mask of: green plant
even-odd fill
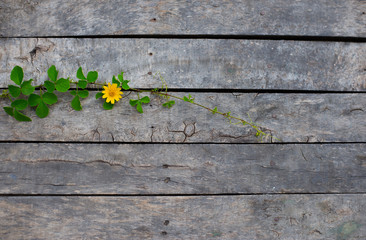
[[[161,97],[164,101],[162,107],[170,108],[176,103],[172,98],[186,102],[210,111],[211,113],[221,115],[226,118],[230,124],[240,124],[244,126],[248,125],[256,131],[255,135],[261,139],[270,135],[263,131],[263,128],[254,123],[249,117],[250,121],[231,115],[231,112],[225,112],[219,111],[217,107],[211,108],[195,102],[195,98],[190,95],[181,97],[168,93],[168,87],[165,80],[160,74],[158,76],[162,83],[161,88],[150,89],[146,90],[136,89],[129,86],[129,80],[124,79],[124,72],[112,77],[112,84],[102,83],[96,83],[98,76],[98,72],[94,71],[88,71],[86,78],[81,67],[77,71],[76,76],[78,80],[75,81],[69,78],[58,78],[58,71],[53,64],[47,71],[49,79],[42,84],[35,86],[32,85],[33,79],[27,81],[23,81],[24,76],[23,69],[16,65],[11,72],[10,79],[17,85],[9,85],[8,90],[4,90],[1,96],[9,99],[12,104],[3,108],[6,113],[19,121],[31,121],[32,119],[21,112],[29,106],[36,108],[36,115],[41,118],[47,117],[49,113],[49,106],[59,102],[55,92],[68,93],[72,95],[71,107],[77,111],[82,111],[81,99],[89,97],[89,91],[86,89],[88,85],[94,85],[103,90],[96,94],[96,99],[105,98],[103,102],[103,108],[106,110],[112,110],[115,104],[121,98],[122,92],[120,92],[121,88],[124,90],[128,90],[136,93],[138,99],[130,99],[129,103],[133,108],[134,106],[139,113],[143,113],[143,105],[150,102],[150,98],[147,96],[140,98],[140,93],[144,93],[148,92]],[[73,90],[70,86],[74,86]],[[37,94],[35,90],[39,90]]]

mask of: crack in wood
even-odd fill
[[[300,149],[301,154],[305,161],[309,161],[308,160],[305,156],[301,148]]]
[[[185,137],[184,138],[182,142],[184,142],[188,139],[187,138],[191,137],[195,134],[199,132],[200,131],[196,131],[196,122],[191,123],[187,124],[184,120],[183,125],[184,123],[184,129],[182,130],[170,130],[168,126],[167,127],[168,132],[179,133],[183,133]],[[187,130],[189,126],[193,126],[193,128],[190,133],[188,132],[187,131]]]

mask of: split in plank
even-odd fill
[[[29,109],[25,111],[26,115],[33,117],[34,121],[28,123],[18,122],[3,111],[0,111],[0,141],[48,141],[123,142],[164,142],[215,143],[257,142],[261,141],[255,136],[255,130],[248,126],[230,124],[226,118],[185,102],[179,102],[170,110],[160,105],[166,101],[155,95],[151,96],[152,101],[144,106],[144,114],[139,113],[129,105],[129,98],[137,98],[133,92],[129,95],[126,91],[124,97],[111,111],[103,111],[102,100],[95,100],[95,92],[91,92],[89,98],[82,100],[83,110],[79,112],[75,112],[70,105],[73,96],[66,94],[60,95],[58,103],[50,107],[50,115],[46,118],[40,119],[35,115],[35,111]],[[190,93],[195,97],[195,101],[212,108],[217,107],[219,111],[226,112],[231,111],[231,115],[245,118],[249,115],[254,122],[266,128],[266,132],[275,136],[285,142],[366,142],[366,110],[364,104],[366,100],[366,94],[267,94],[245,93],[240,94],[232,93]],[[3,98],[0,102],[1,107],[9,105],[9,100]],[[175,93],[181,97],[189,93]],[[272,138],[268,137],[265,141],[270,142]]]
[[[352,195],[333,195],[271,195],[237,196],[145,197],[19,197],[0,197],[0,234],[3,239],[70,239],[210,239],[218,238],[223,240],[234,239],[240,239],[244,240],[259,239],[265,240],[274,239],[286,240],[299,239],[345,239],[350,240],[366,238],[366,195],[362,194]]]
[[[100,82],[111,81],[112,76],[124,71],[126,78],[131,80],[131,86],[137,88],[155,88],[161,86],[161,81],[155,75],[159,72],[166,80],[169,88],[224,89],[255,89],[288,90],[366,91],[366,43],[309,42],[283,41],[184,39],[74,39],[44,39],[0,39],[0,87],[4,88],[11,84],[10,73],[14,66],[18,65],[24,68],[26,78],[33,78],[35,84],[40,84],[47,80],[47,69],[54,64],[60,71],[59,76],[75,78],[76,72],[80,64],[86,70],[95,70],[99,71]]]
[[[288,0],[275,0],[263,2],[256,0],[237,0],[223,1],[219,0],[203,1],[188,1],[160,0],[146,1],[141,0],[133,1],[124,1],[52,0],[41,1],[3,0],[0,4],[0,37],[12,37],[71,36],[134,35],[138,34],[159,35],[163,34],[174,35],[282,35],[309,36],[333,36],[366,37],[366,3],[362,0],[302,0],[298,1]]]
[[[147,194],[215,194],[260,193],[366,193],[366,144],[327,144],[323,145],[315,144],[298,145],[294,144],[282,145],[235,144],[231,145],[206,144],[83,144],[33,143],[0,143],[0,194],[126,194],[130,195]]]

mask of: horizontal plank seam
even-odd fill
[[[179,142],[181,143],[175,142],[128,142],[106,141],[101,142],[85,141],[46,141],[20,140],[22,141],[14,140],[0,140],[0,144],[12,143],[17,143],[21,144],[26,143],[54,144],[93,144],[97,145],[102,144],[110,144],[125,145],[129,144],[134,145],[142,144],[153,145],[195,145],[193,144],[200,145],[209,145],[213,144],[220,145],[301,145],[315,145],[336,144],[342,144],[346,145],[355,144],[366,144],[366,142],[271,142],[273,143],[266,142],[262,143],[258,142],[246,143],[214,142]]]
[[[366,91],[350,91],[318,90],[297,90],[275,89],[215,89],[195,88],[169,88],[168,92],[190,92],[190,93],[194,92],[201,93],[266,93],[273,94],[277,93],[290,94],[365,94],[366,92]],[[100,89],[94,88],[85,88],[85,90],[92,91],[100,91]],[[137,88],[135,89],[142,90],[154,90],[151,88]],[[6,90],[9,88],[0,88],[0,90]],[[70,90],[76,90],[76,88],[70,88]],[[37,91],[40,88],[36,88]],[[165,90],[163,89],[157,89],[160,90]],[[125,90],[124,90],[126,92],[130,92]]]
[[[185,34],[181,35],[161,34],[133,34],[131,35],[80,35],[76,36],[72,35],[52,36],[20,36],[4,37],[0,37],[1,38],[6,39],[15,38],[13,39],[22,38],[139,38],[162,39],[227,39],[250,40],[276,40],[274,41],[283,40],[297,41],[336,42],[359,42],[363,43],[366,42],[366,37],[337,36],[310,36],[288,35],[231,35],[233,34],[225,35],[197,34]]]
[[[205,194],[200,194],[202,193],[196,194],[0,194],[0,197],[191,197],[222,196],[254,196],[271,195],[275,196],[282,195],[340,195],[359,195],[366,194],[366,192],[344,192],[340,193],[318,192],[314,193],[306,192],[301,193],[299,192],[295,193],[289,192],[284,193],[227,193]]]

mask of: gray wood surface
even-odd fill
[[[366,238],[366,194],[358,195],[268,195],[246,196],[204,196],[170,197],[166,196],[158,197],[0,197],[0,234],[4,240],[11,239],[182,239],[233,239],[248,240],[257,239],[266,240],[279,239],[283,240],[304,239],[351,240]]]
[[[4,37],[25,36],[62,36],[99,35],[170,34],[174,35],[185,34],[281,35],[330,36],[347,36],[366,37],[366,19],[365,15],[366,7],[365,1],[361,0],[302,0],[298,1],[288,0],[272,0],[264,2],[253,0],[235,0],[223,1],[219,0],[203,1],[175,1],[171,0],[135,1],[107,1],[103,0],[97,1],[81,0],[77,1],[69,0],[24,1],[20,0],[3,0],[0,4],[0,36]]]
[[[221,194],[244,193],[250,194],[258,193],[366,193],[366,144],[346,144],[266,145],[254,145],[188,144],[68,144],[46,143],[1,143],[0,148],[0,193],[5,194],[164,194]]]
[[[135,142],[208,142],[212,143],[229,142],[260,142],[254,135],[255,131],[251,128],[246,126],[230,124],[227,119],[220,115],[215,115],[204,109],[179,100],[171,109],[164,108],[160,105],[164,102],[160,97],[152,96],[149,104],[144,105],[144,114],[139,113],[129,105],[129,98],[137,98],[134,93],[125,92],[122,102],[118,102],[114,109],[109,111],[103,110],[102,105],[103,99],[95,100],[93,91],[88,98],[82,101],[83,110],[79,112],[72,110],[70,103],[73,97],[69,94],[61,94],[58,103],[50,107],[50,113],[47,118],[39,119],[35,114],[35,110],[29,109],[24,112],[34,118],[30,123],[18,122],[3,111],[0,111],[0,140],[7,141],[50,141]],[[366,142],[366,112],[365,108],[366,94],[297,94],[215,93],[191,93],[197,102],[212,108],[217,106],[219,111],[226,112],[230,111],[232,116],[240,116],[249,120],[247,113],[254,122],[267,129],[266,132],[275,136],[285,142]],[[0,102],[1,107],[9,105],[9,100],[3,98]],[[263,142],[270,142],[272,138],[266,138]],[[177,92],[178,96],[189,95]]]
[[[47,69],[54,64],[60,71],[60,76],[76,78],[76,71],[80,65],[86,70],[99,70],[100,82],[111,81],[112,76],[124,71],[126,78],[131,80],[131,86],[139,88],[153,88],[161,86],[161,81],[154,75],[160,72],[170,88],[247,89],[324,90],[347,91],[366,91],[366,44],[362,43],[280,41],[190,39],[78,39],[63,38],[13,39],[0,39],[0,87],[6,87],[11,82],[10,73],[14,66],[18,65],[24,68],[26,79],[33,78],[36,84],[42,84],[47,78]]]

